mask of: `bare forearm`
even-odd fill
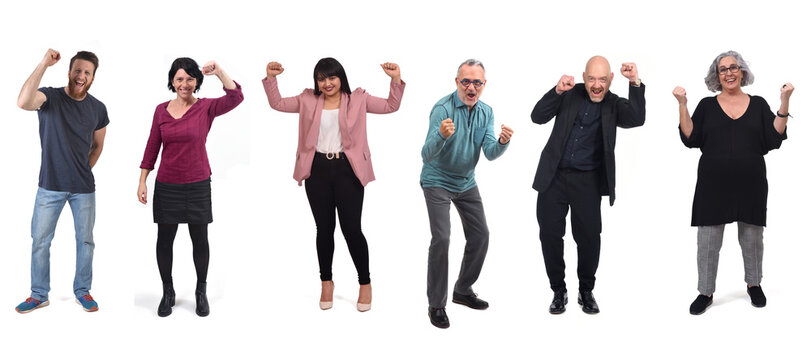
[[[141,172],[139,182],[141,184],[145,184],[148,176],[151,171],[151,169],[141,169]]]
[[[685,137],[689,138],[692,134],[693,130],[693,122],[690,116],[686,103],[679,103],[679,114],[680,128]]]
[[[98,160],[101,154],[103,146],[97,144],[93,144],[91,148],[91,151],[89,155],[89,160],[91,169],[94,167]]]
[[[236,84],[227,73],[223,70],[221,70],[217,75],[217,76],[223,85],[226,89],[232,90],[236,88]]]
[[[39,63],[33,72],[25,82],[18,97],[17,106],[25,110],[36,110],[44,101],[44,99],[38,99],[38,89],[42,78],[47,67],[44,63]]]
[[[775,116],[774,123],[774,127],[777,132],[781,134],[785,132],[787,124],[788,117]],[[786,115],[789,114],[789,104],[788,100],[782,102],[778,112],[780,114]]]

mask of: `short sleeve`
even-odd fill
[[[100,108],[99,111],[99,116],[98,123],[95,129],[97,131],[105,127],[109,124],[109,120],[107,110],[105,105],[101,103],[99,103]]]
[[[757,96],[752,98],[760,103],[761,118],[763,122],[765,151],[766,154],[768,151],[780,148],[783,140],[787,139],[787,128],[781,135],[774,127],[774,120],[776,116],[771,110],[767,102],[761,97]]]
[[[691,117],[693,124],[693,129],[689,139],[681,130],[681,125],[679,125],[679,133],[683,144],[689,148],[694,148],[702,146],[703,130],[703,126],[707,112],[707,109],[712,98],[707,97],[701,100],[694,111],[693,115]]]

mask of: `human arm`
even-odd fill
[[[425,143],[422,149],[422,157],[424,162],[430,162],[439,155],[448,137],[452,136],[455,130],[453,121],[448,117],[449,115],[444,107],[437,105],[432,110],[429,119],[429,127]]]
[[[148,191],[147,189],[146,182],[148,175],[151,171],[151,169],[141,169],[141,171],[137,193],[138,199],[142,204],[147,204],[147,195]]]
[[[57,51],[49,48],[42,60],[37,66],[34,71],[25,82],[18,97],[17,105],[22,109],[31,111],[39,109],[47,99],[46,95],[38,90],[41,80],[47,68],[57,63],[61,58],[61,54]]]
[[[790,97],[794,90],[793,84],[789,83],[785,83],[781,88],[781,93],[780,97],[781,101],[781,104],[778,110],[778,114],[787,115],[789,114],[789,101]],[[774,127],[777,132],[784,135],[787,126],[788,116],[782,116],[776,115],[774,119]]]
[[[617,102],[618,111],[617,126],[624,128],[632,128],[644,125],[646,113],[645,104],[646,103],[644,95],[645,87],[639,80],[637,66],[633,63],[622,63],[621,74],[629,80],[629,95],[628,99],[619,98]]]
[[[367,112],[371,113],[382,114],[391,113],[397,111],[399,108],[404,90],[405,83],[401,80],[400,73],[400,69],[398,65],[394,63],[385,63],[380,65],[386,74],[391,78],[389,95],[387,99],[380,98],[369,95],[367,99]]]
[[[563,75],[558,82],[556,86],[545,94],[536,104],[531,114],[532,121],[537,124],[545,124],[559,113],[563,98],[563,94],[572,89],[575,85],[573,76]]]
[[[279,62],[269,62],[266,68],[267,76],[262,81],[268,100],[270,107],[274,110],[291,113],[298,113],[300,107],[299,98],[301,95],[293,97],[282,98],[279,92],[276,77],[285,70]]]
[[[203,74],[207,76],[214,75],[220,80],[226,93],[224,96],[214,99],[212,105],[209,109],[211,119],[217,116],[223,115],[236,107],[245,99],[240,86],[234,81],[229,76],[220,65],[213,61],[210,61],[203,65],[202,70]]]
[[[104,141],[106,134],[106,127],[94,131],[89,156],[89,161],[91,169],[94,167],[99,158],[101,154],[103,149]]]
[[[501,127],[501,133],[498,138],[495,137],[493,127],[494,129],[494,118],[492,111],[487,115],[487,119],[485,129],[485,136],[482,143],[482,151],[487,159],[491,161],[496,159],[502,155],[509,145],[509,141],[513,133],[512,129],[502,124]]]
[[[693,131],[693,122],[690,116],[687,106],[686,90],[678,85],[673,91],[673,96],[677,99],[678,103],[679,119],[679,127],[684,137],[689,139]]]

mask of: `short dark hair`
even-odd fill
[[[95,74],[98,67],[99,63],[98,57],[94,53],[87,51],[80,51],[72,57],[70,61],[69,67],[71,70],[74,63],[76,59],[85,60],[91,62],[94,66],[93,76]]]
[[[198,64],[193,59],[186,57],[174,59],[168,74],[168,87],[172,92],[176,92],[173,86],[173,79],[178,70],[182,69],[191,76],[197,79],[197,83],[194,92],[196,93],[200,88],[204,80],[204,76],[201,71]]]
[[[319,59],[314,69],[313,75],[314,81],[314,94],[318,96],[321,92],[318,87],[318,79],[323,79],[327,77],[336,76],[340,79],[341,83],[340,91],[347,94],[351,94],[351,92],[345,71],[341,64],[335,59],[330,57]]]

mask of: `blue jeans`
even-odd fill
[[[31,231],[33,241],[31,263],[31,297],[41,301],[48,300],[48,293],[50,289],[50,246],[54,235],[57,222],[66,202],[70,205],[73,214],[76,239],[76,266],[74,282],[74,295],[78,297],[88,294],[92,280],[92,263],[94,247],[95,246],[92,233],[95,220],[95,193],[73,193],[47,190],[40,187],[37,192],[32,222]]]

